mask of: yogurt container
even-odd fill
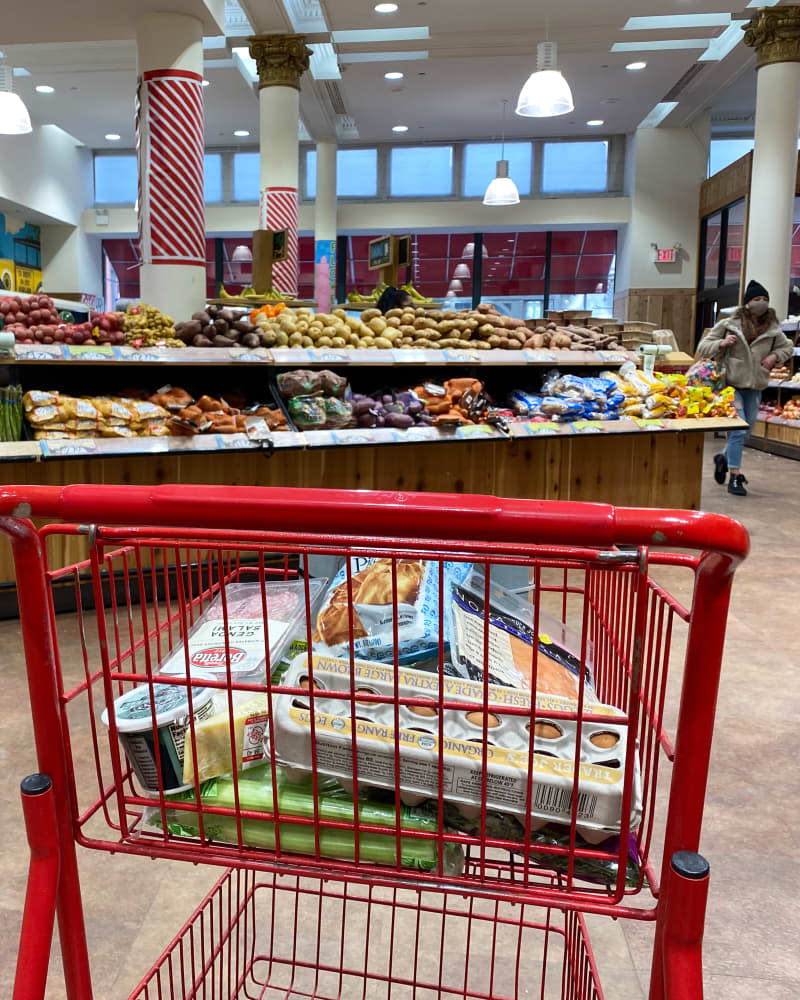
[[[185,686],[154,683],[151,688],[148,684],[142,684],[117,698],[114,703],[114,712],[119,739],[139,782],[147,793],[171,793],[194,787],[183,783],[184,748],[190,721],[188,691]],[[192,706],[195,723],[210,718],[215,713],[213,688],[192,687]],[[109,711],[105,708],[101,717],[104,724],[109,725]],[[154,734],[151,696],[154,702],[156,730]],[[159,757],[155,756],[157,739]]]

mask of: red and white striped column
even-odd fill
[[[288,229],[286,261],[276,263],[273,268],[273,288],[283,294],[296,295],[298,288],[298,172],[299,142],[298,137],[300,80],[304,71],[308,69],[311,50],[305,45],[305,36],[293,34],[256,36],[250,39],[250,52],[257,64],[259,77],[261,193],[259,226],[263,229]]]
[[[203,66],[202,25],[199,19],[184,14],[158,13],[143,15],[137,23],[137,146],[139,169],[138,219],[141,260],[141,299],[179,321],[203,306],[206,294],[205,220],[204,207],[204,141],[202,72]]]

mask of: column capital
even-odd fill
[[[761,8],[744,28],[744,43],[755,49],[758,59],[758,68],[768,65],[785,62],[800,62],[800,7],[796,6],[783,7]]]
[[[259,89],[275,86],[292,87],[299,90],[301,76],[309,67],[309,62],[312,51],[305,43],[306,36],[301,34],[271,34],[254,36],[248,38],[250,55],[256,61],[259,77]]]

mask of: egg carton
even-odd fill
[[[443,798],[471,818],[481,813],[484,748],[486,752],[486,809],[516,815],[524,824],[529,774],[529,717],[502,713],[503,706],[531,711],[529,691],[494,685],[488,685],[487,747],[483,741],[484,693],[482,684],[446,676],[443,702],[475,703],[474,712],[444,708],[440,737],[438,714],[439,675],[401,667],[397,675],[398,699],[427,698],[431,705],[398,705],[399,729],[395,739],[395,704],[365,701],[357,696],[365,693],[393,698],[395,689],[394,667],[358,660],[353,663],[356,714],[355,721],[359,785],[395,789],[395,744],[400,748],[399,784],[401,801],[410,806],[439,795],[439,743],[443,741]],[[548,717],[548,712],[576,712],[576,700],[538,693],[536,699],[530,829],[537,830],[549,822],[570,823],[576,756],[579,764],[577,830],[589,842],[598,843],[620,831],[627,734],[627,725],[583,720],[579,753],[575,751],[577,721]],[[351,700],[325,697],[325,691],[351,693],[350,660],[314,654],[313,663],[315,756],[317,772],[336,778],[349,792],[353,789]],[[312,768],[311,698],[277,694],[273,699],[274,756],[289,780],[303,780]],[[308,656],[304,653],[295,658],[282,682],[286,687],[310,687]],[[641,818],[641,782],[638,754],[634,762],[630,828],[635,830]],[[587,686],[584,701],[584,714],[623,716],[617,708],[600,704]]]

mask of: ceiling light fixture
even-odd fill
[[[461,262],[456,265],[453,275],[454,279],[470,278],[470,273],[468,265],[465,263]]]
[[[396,12],[399,6],[395,3],[379,3],[374,6],[374,11],[379,14],[390,14]]]
[[[626,70],[633,71],[637,71],[645,69],[648,64],[644,61],[637,61],[629,63],[625,66]]]
[[[399,71],[391,71],[384,74],[384,78],[388,80],[399,80],[404,78],[404,73]]]
[[[636,128],[656,128],[678,105],[678,101],[665,101],[657,103],[650,112],[639,124]]]
[[[237,137],[248,137],[250,134],[249,130],[238,129],[240,130],[234,130],[233,135]]]
[[[557,46],[555,42],[545,41],[537,45],[537,70],[528,79],[521,90],[516,109],[516,114],[526,117],[554,117],[574,111],[574,104],[570,88],[566,80],[557,68]]]
[[[520,202],[519,192],[514,182],[508,175],[508,162],[504,156],[504,140],[505,118],[508,101],[504,99],[503,104],[501,149],[501,157],[496,164],[496,175],[487,188],[483,200],[483,204],[491,207],[512,205]]]
[[[35,89],[37,93],[46,94],[51,94],[54,92],[55,88],[49,85],[36,85]]]
[[[462,259],[471,259],[474,257],[475,249],[474,241],[469,241],[464,247],[462,254]],[[489,253],[487,247],[483,244],[482,251],[482,258],[489,258]]]
[[[449,285],[449,290],[456,292],[463,292],[463,283],[458,279],[453,279]]]
[[[403,133],[408,131],[408,125],[396,125],[392,127],[392,132],[399,133]]]
[[[122,138],[119,134],[115,133],[109,133],[105,135],[105,140],[113,142],[118,141]]]
[[[600,119],[587,120],[586,125],[592,127],[597,127],[601,126],[605,124],[604,120]]]
[[[202,81],[202,85],[204,88],[209,86],[211,85],[211,81],[207,79],[203,79]]]
[[[32,131],[30,117],[26,107],[20,96],[13,91],[13,69],[9,66],[0,66],[0,134],[26,134]]]
[[[252,262],[253,258],[252,252],[249,247],[243,244],[235,246],[231,258],[231,260],[238,263],[241,262]]]

